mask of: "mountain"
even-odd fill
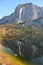
[[[29,25],[34,23],[35,25],[36,20],[38,24],[38,20],[41,19],[42,23],[41,21],[42,24],[43,22],[42,18],[43,20],[43,7],[41,7],[34,5],[31,3],[27,3],[25,4],[19,4],[16,8],[14,12],[14,13],[11,14],[11,15],[3,17],[4,18],[0,19],[0,24],[4,24],[8,23],[6,24],[11,23],[23,23],[25,25]]]
[[[1,23],[0,28],[0,44],[3,46],[1,46],[3,50],[8,52],[9,49],[9,52],[13,53],[12,52],[16,55],[16,54],[21,57],[27,59],[31,59],[36,58],[42,56],[43,56],[43,7],[39,7],[35,5],[34,5],[31,3],[27,3],[25,4],[21,4],[16,7],[15,12],[8,16],[6,16],[1,19],[0,20],[0,25]],[[22,25],[21,25],[19,24],[24,24]],[[26,26],[22,26],[24,25],[25,25]]]

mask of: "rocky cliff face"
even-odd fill
[[[4,23],[23,23],[23,21],[25,25],[33,24],[32,20],[33,21],[35,20],[39,21],[36,19],[40,19],[38,18],[43,17],[43,7],[39,7],[35,5],[34,5],[31,3],[27,3],[25,4],[21,4],[16,7],[15,12],[10,15],[11,16],[7,16],[3,17],[0,21],[0,25],[2,23],[6,24]]]

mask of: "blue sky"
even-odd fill
[[[4,16],[9,15],[14,12],[15,9],[18,4],[28,3],[32,3],[37,5],[41,7],[43,7],[43,0],[0,0],[0,18],[2,18]]]

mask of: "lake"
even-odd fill
[[[31,65],[29,64],[34,65],[43,65],[43,57],[38,57],[38,58],[30,60],[31,61],[27,60],[23,61],[27,63],[27,65]],[[14,55],[14,53],[11,49],[4,47],[0,44],[0,51],[2,49],[7,53],[13,55]]]

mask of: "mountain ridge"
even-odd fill
[[[24,25],[34,24],[30,21],[34,21],[36,18],[36,20],[40,18],[41,17],[43,17],[43,7],[40,7],[31,3],[27,3],[25,4],[19,4],[16,8],[15,10],[11,15],[3,17],[4,18],[0,19],[0,24],[4,24],[15,23],[21,23],[25,22]]]

